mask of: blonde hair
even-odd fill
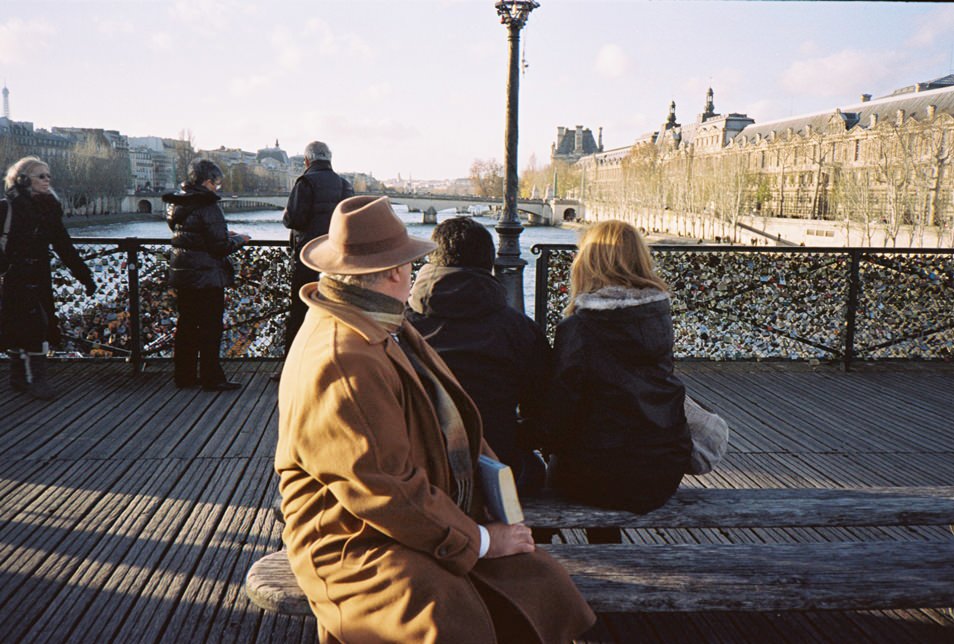
[[[25,175],[29,177],[36,168],[41,166],[49,170],[49,165],[37,156],[28,156],[22,158],[9,167],[5,176],[4,181],[5,189],[9,190],[15,186],[20,175]]]
[[[608,286],[622,286],[632,288],[652,288],[664,291],[668,289],[666,283],[656,274],[648,244],[634,226],[622,221],[611,220],[598,223],[586,229],[580,238],[579,249],[570,269],[570,300],[564,314],[568,316],[574,312],[577,297],[594,292]]]

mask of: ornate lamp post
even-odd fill
[[[507,88],[507,108],[504,212],[496,227],[499,239],[497,256],[495,262],[495,275],[506,289],[510,305],[520,311],[524,311],[523,282],[523,270],[527,262],[520,257],[519,237],[524,228],[520,223],[517,210],[517,195],[519,187],[517,165],[519,70],[519,35],[527,20],[531,11],[540,5],[534,0],[502,0],[494,4],[502,23],[508,27],[509,57],[509,72]]]

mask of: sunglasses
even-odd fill
[[[33,178],[35,178],[43,180],[47,180],[52,179],[52,175],[48,173],[43,173],[36,175],[32,175]]]

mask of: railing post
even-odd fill
[[[548,277],[550,250],[543,247],[536,261],[535,278],[534,307],[534,318],[539,326],[546,331],[548,301],[547,292],[549,279]]]
[[[130,361],[133,367],[133,375],[138,376],[142,369],[141,321],[139,283],[139,272],[138,259],[140,244],[138,238],[125,238],[120,244],[120,249],[126,251],[127,271],[127,278],[129,302],[130,354]]]
[[[846,372],[850,370],[852,360],[854,356],[854,341],[860,284],[860,265],[861,249],[850,249],[849,287],[846,308],[846,326],[844,356],[844,368]]]

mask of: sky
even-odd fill
[[[252,151],[278,142],[290,154],[301,154],[308,141],[319,139],[329,143],[337,171],[369,173],[378,178],[431,179],[466,177],[474,159],[504,161],[508,49],[506,28],[499,22],[492,0],[121,0],[33,0],[22,12],[4,11],[0,20],[0,78],[10,90],[10,118],[48,129],[54,126],[110,128],[127,135],[177,138],[191,131],[196,149],[238,147]],[[716,112],[746,113],[758,123],[857,103],[862,92],[878,97],[901,87],[954,72],[954,5],[922,3],[540,0],[521,35],[526,67],[520,81],[518,165],[546,166],[558,126],[602,128],[605,149],[626,146],[662,124],[674,99],[680,123],[692,122],[703,109],[707,87],[713,87]]]

